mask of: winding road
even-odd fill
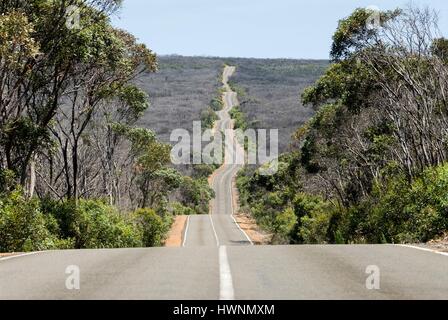
[[[233,218],[232,180],[241,165],[232,164],[231,157],[241,155],[241,149],[237,144],[235,152],[228,150],[225,163],[211,178],[211,183],[216,193],[216,198],[211,204],[211,214],[206,216],[191,216],[185,228],[182,248],[164,248],[56,251],[42,252],[0,259],[0,299],[164,299],[183,300],[284,299],[288,300],[309,299],[448,299],[448,255],[416,247],[387,245],[254,246]],[[225,107],[219,114],[216,130],[232,129],[232,124],[228,111],[238,103],[236,94],[227,86],[227,81],[236,69],[227,66],[224,73],[224,95]],[[79,287],[71,285],[74,279],[79,279]]]
[[[233,217],[234,211],[234,198],[233,181],[238,172],[241,168],[244,157],[244,151],[235,138],[233,127],[233,122],[229,113],[232,108],[238,105],[237,94],[231,90],[228,81],[235,71],[235,67],[226,66],[224,70],[223,75],[223,84],[224,88],[223,99],[224,108],[217,113],[219,118],[215,123],[214,130],[215,134],[226,133],[229,143],[226,144],[224,155],[224,164],[215,172],[211,178],[211,185],[216,195],[210,205],[211,214],[208,216],[190,216],[184,236],[184,247],[210,246],[213,245],[219,246],[252,245],[252,241],[238,225]]]

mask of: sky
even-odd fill
[[[122,9],[112,19],[115,26],[129,31],[159,55],[176,54],[190,56],[209,56],[230,57],[328,59],[332,36],[337,26],[338,20],[348,16],[355,9],[361,7],[375,6],[383,10],[392,9],[410,4],[410,0],[272,0],[124,0]],[[448,0],[413,0],[412,3],[419,6],[428,6],[436,10],[440,15],[439,27],[444,36],[448,36]]]

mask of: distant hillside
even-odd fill
[[[328,65],[327,61],[277,59],[215,58],[201,57],[163,56],[159,58],[159,73],[144,75],[139,81],[139,85],[150,95],[151,107],[140,124],[152,129],[158,134],[161,140],[168,142],[171,131],[176,128],[191,130],[193,121],[199,121],[201,112],[209,106],[211,101],[216,95],[221,84],[219,80],[224,63],[237,66],[237,72],[231,81],[245,90],[246,96],[240,98],[250,101],[243,105],[242,110],[246,115],[250,126],[257,128],[278,128],[280,135],[280,151],[286,151],[290,141],[291,133],[312,116],[313,111],[302,106],[299,99],[302,90],[311,84],[322,75],[324,70]]]
[[[155,131],[161,140],[168,143],[172,130],[179,128],[190,130],[191,132],[193,121],[199,121],[201,112],[209,106],[212,99],[217,96],[217,91],[222,85],[220,81],[220,77],[223,66],[223,61],[219,59],[196,57],[168,56],[159,57],[159,72],[154,74],[146,74],[139,79],[138,85],[149,94],[150,98],[151,106],[139,124]]]
[[[323,74],[329,63],[329,61],[278,59],[272,60],[260,59],[228,59],[227,62],[237,66],[237,71],[231,82],[242,88],[246,95],[240,98],[242,112],[246,115],[249,127],[268,129],[279,129],[279,144],[280,152],[286,152],[291,141],[291,136],[297,128],[303,125],[313,114],[313,109],[302,106],[300,99],[300,95],[305,88],[311,85]]]

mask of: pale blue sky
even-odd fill
[[[157,53],[162,55],[170,54],[216,56],[229,57],[290,58],[304,58],[327,59],[332,37],[338,20],[348,15],[356,8],[374,5],[383,10],[390,9],[409,4],[409,0],[296,0],[124,0],[124,7],[113,22],[116,26],[130,31]],[[446,37],[448,32],[448,0],[414,0],[413,4],[430,6],[440,13],[440,29]]]

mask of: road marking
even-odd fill
[[[233,221],[242,234],[243,234],[250,244],[253,245],[253,242],[247,234],[241,227],[236,220],[234,214],[235,212],[233,192],[233,170],[238,166],[227,165],[224,160],[224,164],[220,168],[216,170],[212,176],[211,183],[212,188],[217,180],[218,182],[217,176],[222,170],[222,174],[219,180],[220,185],[224,185],[223,181],[231,174],[229,186],[230,190],[231,212],[230,216]],[[224,114],[219,114],[220,118],[215,125],[216,127],[220,127],[221,131],[223,131],[228,128],[228,129],[232,130],[232,119],[223,119],[225,114],[229,112],[235,106],[233,102],[233,95],[236,95],[236,93],[232,91],[228,85],[226,78],[231,77],[226,73],[229,72],[229,68],[226,68],[223,77],[223,82],[226,87],[227,92],[223,93],[223,98],[225,105],[223,109]],[[220,246],[218,237],[213,221],[212,215],[214,211],[210,210],[210,219],[215,237],[218,248]],[[233,150],[228,150],[229,146],[226,145],[224,157],[225,160],[230,152],[233,158]],[[219,205],[216,198],[214,199],[215,205],[212,207],[217,209]]]
[[[23,257],[35,255],[45,252],[46,251],[40,251],[38,252],[34,252],[21,254],[9,256],[8,257],[0,258],[0,261],[4,261],[13,259]]]
[[[235,211],[234,205],[234,201],[232,189],[233,185],[233,179],[231,179],[230,184],[230,194],[231,206],[232,210],[231,217],[238,228],[243,234],[247,239],[249,241],[250,245],[254,245],[253,242],[247,234],[241,227],[237,221],[234,215]]]
[[[191,216],[188,216],[187,221],[186,227],[185,230],[183,242],[182,246],[185,247],[186,245],[186,243],[188,231],[190,219]]]
[[[445,256],[448,256],[448,253],[446,252],[442,252],[435,250],[427,248],[424,248],[416,246],[400,244],[401,245],[396,245],[399,246],[409,248],[410,248],[422,251],[429,252]]]
[[[227,254],[227,250],[226,246],[220,246],[219,249],[219,256],[220,278],[220,300],[234,300],[234,292],[232,276],[228,259]]]
[[[232,176],[230,179],[229,190],[230,188],[230,194],[231,208],[232,212],[230,216],[239,229],[246,238],[251,245],[253,245],[253,242],[247,234],[241,227],[236,220],[235,215],[234,217],[235,212],[233,192],[233,169],[230,165],[230,170],[226,173],[221,176],[221,185],[224,178],[231,174]],[[237,93],[231,90],[230,86],[228,86],[228,92],[225,96],[227,105],[224,109],[228,112],[233,109],[237,105],[235,104],[234,106],[232,94],[237,95]],[[232,123],[229,118],[229,129],[234,130],[232,127]],[[236,71],[232,68],[230,71],[228,67],[228,69],[230,74],[232,74]],[[236,159],[237,157],[237,147],[236,146],[235,151]],[[237,140],[235,138],[236,144],[239,144]],[[228,79],[225,83],[228,85]],[[232,151],[232,158],[233,156],[233,149]],[[227,77],[230,78],[230,75]]]
[[[218,237],[214,224],[212,217],[212,214],[209,214],[209,216],[211,223],[214,234],[216,241],[217,246],[219,247],[219,241]]]

